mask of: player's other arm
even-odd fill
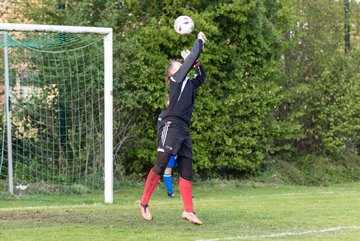
[[[195,89],[199,88],[205,81],[206,76],[205,71],[201,64],[199,63],[200,64],[195,64],[195,76],[193,80],[194,88]]]

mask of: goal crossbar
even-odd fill
[[[112,28],[94,27],[72,26],[54,25],[50,25],[28,24],[24,24],[4,23],[0,23],[0,30],[5,31],[30,31],[51,32],[76,33],[89,33],[100,34],[105,35],[112,34]]]
[[[9,31],[21,31],[44,32],[76,33],[90,33],[104,35],[103,43],[104,45],[104,147],[105,145],[104,154],[104,195],[105,203],[113,203],[113,33],[112,28],[94,27],[72,26],[50,25],[26,24],[0,23],[0,31],[4,32]]]

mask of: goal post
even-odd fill
[[[104,145],[103,148],[103,163],[104,199],[105,203],[113,203],[113,37],[112,28],[91,27],[48,25],[24,24],[0,23],[0,32],[5,33],[17,32],[24,33],[46,33],[69,34],[92,34],[102,36],[103,40],[103,48],[101,52],[103,52],[103,73],[98,73],[97,70],[91,69],[91,76],[95,75],[103,77],[103,113],[86,113],[87,114],[80,113],[82,102],[78,100],[78,106],[79,110],[72,110],[73,113],[78,112],[78,116],[74,116],[68,117],[66,105],[74,106],[68,102],[76,98],[69,94],[61,104],[57,104],[58,109],[51,115],[58,115],[58,120],[61,130],[53,130],[57,136],[58,141],[52,140],[45,146],[49,147],[54,146],[58,149],[57,145],[63,144],[64,135],[66,136],[65,141],[70,147],[71,151],[70,155],[76,155],[85,159],[87,164],[92,153],[83,154],[81,151],[75,150],[75,146],[95,152],[88,145],[87,140],[81,140],[74,144],[66,139],[68,135],[72,135],[75,140],[75,135],[82,136],[86,132],[77,127],[73,129],[70,128],[66,129],[66,121],[71,118],[75,126],[84,118],[87,122],[83,125],[94,125],[94,129],[88,130],[95,136],[91,137],[87,136],[83,138],[89,139],[89,142],[95,142],[91,138],[96,139],[100,132],[104,135],[98,138],[103,138]],[[92,60],[88,60],[89,57],[85,55],[87,50],[81,50],[85,54],[77,59],[70,54],[61,52],[64,46],[57,46],[58,49],[53,50],[52,42],[43,43],[36,40],[30,44],[24,40],[24,45],[29,49],[40,49],[45,46],[53,51],[51,54],[58,53],[66,59],[59,64],[58,57],[48,60],[44,64],[48,65],[52,62],[57,62],[56,64],[62,66],[62,69],[55,69],[50,66],[46,66],[50,71],[63,75],[67,74],[73,77],[75,71],[74,68],[92,68],[87,65],[87,61],[90,61],[93,66],[97,57]],[[12,56],[7,49],[12,45],[7,43],[7,38],[4,33],[3,41],[4,63],[4,75],[5,91],[4,89],[5,97],[4,102],[8,120],[7,138],[7,158],[9,190],[12,194],[14,186],[12,172],[14,163],[12,161],[13,150],[11,148],[11,142],[13,138],[11,136],[11,112],[9,96],[10,96],[9,83],[9,75],[8,58]],[[46,77],[56,79],[56,92],[63,91],[66,95],[68,91],[72,92],[69,86],[61,89],[58,75],[54,74],[50,74]],[[39,128],[36,131],[36,137],[30,137],[33,139],[39,139],[38,134],[46,138],[52,133]],[[34,158],[37,160],[43,158],[48,157],[49,150],[42,149],[34,153],[40,153],[41,158]],[[76,166],[71,166],[73,172],[77,167],[81,172],[88,173],[88,167]],[[17,65],[25,65],[24,62],[28,62],[32,64],[34,56],[29,55],[26,60]],[[65,161],[64,164],[57,164],[59,169],[70,166],[72,162]],[[83,86],[78,86],[79,91],[78,96],[82,96],[80,88],[90,88],[86,82]],[[38,119],[43,116],[46,111],[43,107],[39,106],[40,112]],[[102,118],[103,122],[102,127],[97,127],[95,121]],[[75,40],[72,39],[68,42],[74,49],[79,48],[74,44]],[[52,154],[51,159],[64,154],[58,154],[59,150],[52,150],[57,154]],[[33,175],[39,176],[44,176],[37,168]],[[47,174],[52,173],[57,176],[59,172],[52,170],[46,170]],[[85,74],[75,73],[79,76],[79,80],[83,81]],[[22,169],[28,168],[31,165],[39,165],[37,164],[23,164]],[[99,118],[95,120],[89,120],[95,115],[99,115]],[[75,171],[69,179],[76,180]],[[96,85],[97,79],[93,78],[91,83]],[[84,94],[85,98],[92,98],[89,94]],[[33,149],[36,144],[32,143],[29,148]],[[46,116],[46,121],[50,122],[50,117]],[[82,38],[73,38],[80,42]],[[45,125],[42,119],[39,125]],[[47,167],[52,164],[47,163],[43,165]],[[47,98],[56,98],[56,97],[48,95]],[[77,66],[66,66],[66,63]],[[94,112],[100,111],[93,107]],[[50,52],[47,48],[44,52]],[[49,88],[51,88],[52,84],[48,84]],[[40,81],[40,79],[36,79],[35,82]],[[95,106],[93,103],[88,106]],[[61,34],[58,38],[63,38]],[[79,62],[84,60],[84,64]],[[25,127],[19,126],[20,129]],[[46,162],[42,159],[41,162]],[[89,49],[94,48],[90,46]],[[0,170],[3,163],[1,163]]]

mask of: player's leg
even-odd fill
[[[173,185],[172,170],[176,163],[175,156],[172,155],[170,158],[170,159],[164,172],[163,178],[165,185],[168,197],[169,197],[173,198],[174,196]]]
[[[141,201],[139,205],[143,218],[147,220],[151,220],[152,218],[148,205],[150,199],[155,189],[160,178],[163,174],[172,152],[177,153],[177,151],[181,145],[177,143],[178,129],[174,127],[171,121],[164,120],[161,123],[158,134],[158,147],[157,158],[154,167],[150,171],[147,177]]]
[[[180,156],[177,159],[177,160],[179,164],[179,171],[180,175],[179,182],[179,186],[180,194],[182,198],[184,207],[184,213],[183,211],[182,216],[185,220],[186,219],[195,224],[199,224],[200,225],[203,223],[196,215],[194,211],[192,195],[192,159],[186,157]]]
[[[178,157],[178,162],[180,166],[179,171],[180,176],[179,181],[179,188],[182,199],[183,200],[184,210],[188,212],[192,212],[194,211],[193,207],[192,194],[192,182],[191,184],[192,178],[192,160],[188,158],[181,156]]]
[[[172,169],[171,167],[167,167],[165,170],[163,177],[164,183],[165,183],[166,191],[168,197],[173,198],[174,196],[173,186],[172,181]]]
[[[158,152],[156,162],[154,166],[150,171],[148,174],[145,184],[141,201],[139,205],[143,218],[147,220],[151,220],[152,216],[150,212],[148,204],[151,197],[157,185],[162,173],[163,173],[166,167],[168,161],[171,155],[165,152]]]

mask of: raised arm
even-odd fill
[[[175,82],[182,82],[188,74],[193,67],[196,61],[199,57],[202,51],[206,38],[205,36],[201,31],[198,35],[198,39],[196,40],[192,49],[190,53],[186,58],[184,62],[177,72],[172,76],[171,80]]]

